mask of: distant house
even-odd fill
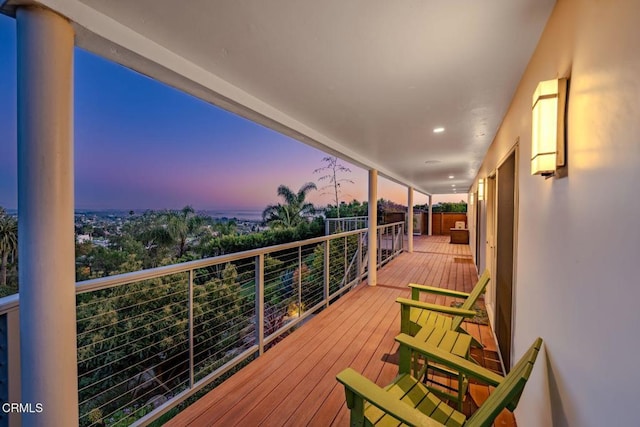
[[[80,244],[93,241],[91,235],[87,234],[78,234],[76,237],[76,242]]]

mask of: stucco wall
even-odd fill
[[[514,291],[514,334],[513,359],[517,360],[537,335],[544,338],[546,346],[516,412],[518,426],[566,426],[638,425],[637,404],[640,375],[634,367],[640,353],[640,219],[637,214],[640,207],[640,71],[640,0],[559,0],[517,90],[509,110],[478,176],[486,176],[519,137],[520,141],[519,209],[517,243],[516,280]],[[548,180],[530,174],[531,95],[539,81],[570,75],[567,140],[568,177]],[[607,228],[593,227],[606,217],[615,208],[617,220]]]

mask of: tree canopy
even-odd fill
[[[264,222],[271,227],[276,228],[282,228],[295,227],[307,219],[305,218],[315,213],[315,209],[312,203],[306,202],[306,197],[309,192],[318,189],[314,183],[306,183],[295,193],[288,187],[284,185],[280,185],[277,190],[277,194],[283,199],[284,203],[273,204],[266,207],[262,214]]]
[[[13,217],[8,215],[4,209],[0,206],[0,284],[3,288],[7,286],[7,274],[9,267],[9,258],[15,258],[17,250],[18,239],[17,235],[18,233],[17,220]],[[17,290],[17,281],[16,283],[16,292]]]

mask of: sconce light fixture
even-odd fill
[[[565,114],[567,83],[567,78],[539,82],[532,100],[532,142],[531,175],[553,176],[557,169],[565,165]]]
[[[469,193],[469,205],[474,205],[474,193]]]
[[[485,180],[482,178],[481,177],[478,181],[478,201],[483,201],[485,197]]]

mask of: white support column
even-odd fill
[[[18,121],[18,173],[19,259],[22,404],[42,404],[42,413],[22,413],[22,426],[78,426],[78,391],[77,380],[75,278],[73,138],[73,74],[74,32],[70,23],[64,18],[46,9],[38,7],[17,7]]]
[[[408,215],[407,228],[408,248],[408,252],[412,253],[414,249],[413,246],[414,240],[413,242],[414,218],[413,208],[414,202],[414,191],[413,187],[408,187]]]
[[[368,210],[368,285],[372,286],[376,286],[377,282],[377,255],[378,251],[377,246],[377,184],[378,172],[374,168],[369,171],[369,187]]]
[[[428,205],[429,203],[428,214],[428,235],[431,236],[432,234],[432,229],[433,217],[432,204],[433,196],[429,194]]]

